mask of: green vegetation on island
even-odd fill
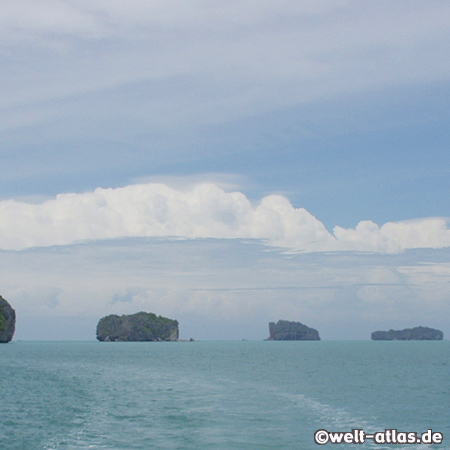
[[[15,311],[7,301],[0,295],[0,343],[5,343],[11,341],[13,337],[15,329],[16,317]]]
[[[402,330],[394,330],[390,329],[389,331],[376,331],[371,334],[371,339],[374,340],[443,340],[443,332],[439,330],[431,328],[419,326],[414,328],[409,328]]]
[[[111,315],[101,318],[97,326],[97,330],[96,334],[99,341],[111,342],[126,341],[177,341],[179,336],[178,321],[159,316],[153,313],[141,312],[131,315]]]
[[[270,335],[268,340],[320,340],[319,334],[317,330],[309,327],[299,322],[294,322],[283,320],[279,320],[275,325],[274,321],[269,323],[269,329]]]

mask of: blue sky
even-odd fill
[[[18,311],[17,339],[93,339],[95,324],[102,315],[147,310],[179,319],[182,337],[209,339],[267,338],[267,322],[282,319],[299,320],[317,328],[328,339],[368,339],[370,329],[423,325],[440,327],[448,336],[450,306],[449,156],[450,52],[450,4],[438,1],[388,1],[381,4],[353,1],[173,1],[57,1],[5,0],[0,11],[1,96],[0,101],[0,264],[2,268],[1,293]]]

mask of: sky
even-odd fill
[[[149,311],[179,320],[181,339],[267,339],[269,322],[281,319],[299,321],[318,330],[323,339],[370,339],[371,331],[426,326],[438,328],[450,337],[450,58],[450,3],[441,1],[271,0],[133,0],[3,0],[0,13],[0,293],[17,312],[16,340],[92,340],[98,320],[105,315]]]

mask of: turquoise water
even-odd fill
[[[0,446],[1,450],[94,449],[122,450],[145,449],[255,449],[354,449],[399,448],[424,449],[429,448],[450,449],[450,341],[420,342],[326,341],[314,342],[240,342],[114,343],[86,342],[14,342],[0,346],[0,387],[1,391]],[[430,429],[443,433],[444,439],[441,445],[379,445],[369,441],[362,445],[348,444],[317,446],[313,439],[314,431],[320,428],[335,431],[349,431],[356,427],[368,433],[390,428],[421,433]]]

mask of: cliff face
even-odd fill
[[[97,339],[100,341],[176,341],[179,335],[178,326],[178,322],[161,316],[157,316],[152,313],[141,312],[131,315],[125,315],[119,316],[115,315],[111,315],[101,318],[97,326]]]
[[[269,323],[269,329],[270,335],[269,340],[320,340],[318,331],[303,324],[299,322],[294,322],[283,320],[279,320],[276,324],[273,322]]]
[[[443,332],[439,330],[431,328],[419,326],[411,329],[398,330],[380,331],[376,331],[371,334],[371,339],[374,340],[443,340]]]
[[[13,337],[15,329],[16,317],[15,310],[11,306],[4,298],[0,296],[0,343],[5,343],[11,341]]]

